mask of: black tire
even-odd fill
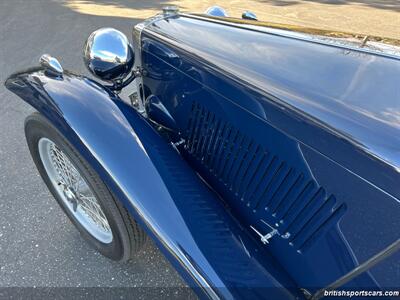
[[[130,259],[140,248],[146,242],[146,234],[133,219],[123,206],[111,193],[107,187],[92,168],[78,152],[58,131],[44,116],[36,112],[26,118],[25,123],[25,132],[26,138],[31,155],[42,178],[53,195],[63,210],[77,228],[85,240],[103,255],[113,260],[120,261],[125,261]],[[40,157],[38,146],[39,140],[44,137],[47,138],[57,145],[58,148],[64,152],[87,183],[91,189],[100,205],[109,223],[113,236],[111,242],[106,244],[97,239],[93,236],[83,227],[66,206],[64,202],[60,197],[51,182]]]

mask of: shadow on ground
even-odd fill
[[[339,5],[347,5],[356,4],[381,9],[385,9],[397,11],[400,11],[400,0],[256,0],[256,1],[277,6],[286,6],[295,5],[308,2],[313,2],[322,4]],[[157,1],[147,1],[135,0],[131,1],[111,0],[97,0],[95,1],[85,1],[88,2],[94,2],[101,5],[110,5],[122,8],[132,8],[140,10],[145,9],[156,9],[161,10],[163,6],[174,4],[180,1],[163,0]],[[218,5],[218,0],[214,2]]]
[[[152,9],[156,10],[161,11],[163,7],[170,5],[175,1],[167,0],[152,1],[134,0],[86,0],[88,1],[83,1],[83,4],[91,4],[106,6],[111,6],[119,8],[128,8],[138,10],[145,10]],[[82,4],[82,1],[77,1],[78,3],[81,2]]]
[[[341,5],[347,5],[356,4],[374,8],[391,10],[400,12],[400,0],[257,0],[257,1],[268,4],[279,6],[287,6],[300,4],[308,2],[321,3],[319,4]]]

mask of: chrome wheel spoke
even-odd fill
[[[60,197],[78,222],[93,236],[97,239],[103,242],[108,243],[112,241],[112,232],[107,219],[96,197],[87,183],[72,162],[62,150],[53,142],[46,138],[42,138],[39,142],[39,151],[41,159],[49,177]]]
[[[81,176],[76,169],[62,151],[53,143],[50,147],[51,155],[54,165],[60,177],[60,181],[65,184],[71,186],[76,187],[77,183],[81,180]]]
[[[105,231],[109,231],[110,229],[107,219],[102,210],[95,197],[93,196],[85,196],[81,194],[79,197],[79,207],[97,224],[102,227]]]

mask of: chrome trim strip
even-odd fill
[[[141,57],[142,48],[141,44],[142,40],[142,33],[145,28],[158,21],[166,19],[175,16],[171,14],[164,14],[160,13],[143,21],[139,23],[134,26],[132,35],[135,52],[135,62],[134,69],[142,69],[142,55]],[[137,109],[141,114],[146,115],[145,106],[145,99],[142,99],[141,95],[143,95],[143,91],[140,91],[140,87],[144,86],[143,85],[143,81],[142,76],[135,79],[138,97],[138,105]]]

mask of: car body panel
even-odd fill
[[[205,85],[217,91],[223,90],[223,95],[227,98],[262,118],[281,130],[324,154],[362,176],[396,197],[400,198],[400,187],[396,184],[398,177],[400,140],[399,133],[400,123],[395,113],[400,109],[400,88],[399,84],[400,60],[389,56],[325,44],[251,30],[234,26],[228,26],[187,17],[179,17],[155,22],[148,26],[145,31],[158,34],[186,54],[185,58],[195,60],[206,65],[210,72]],[[267,102],[282,110],[289,106],[303,123],[284,122],[280,119],[274,120],[275,114],[255,105],[263,106]],[[255,93],[264,98],[255,101],[259,104],[254,104],[251,98],[255,98]],[[385,177],[379,176],[383,167],[385,172]],[[353,155],[359,150],[366,155]],[[335,147],[331,147],[331,142],[336,142]],[[246,97],[246,92],[252,97]]]
[[[179,155],[175,148],[162,137],[157,132],[145,119],[116,95],[92,80],[66,72],[60,76],[54,76],[39,68],[13,74],[6,82],[7,87],[43,114],[87,160],[114,194],[125,206],[153,238],[178,270],[201,297],[230,299],[240,297],[262,298],[265,292],[278,298],[291,299],[299,296],[297,287],[282,268],[239,224],[225,208],[214,193],[204,183]]]
[[[251,232],[250,225],[264,232],[269,230],[263,221],[279,230],[280,237],[273,238],[266,248],[283,266],[299,286],[314,291],[332,282],[382,250],[400,237],[400,218],[398,155],[400,149],[398,120],[395,115],[400,108],[399,88],[400,61],[394,57],[268,33],[189,16],[177,16],[150,23],[141,33],[141,64],[146,73],[142,80],[142,98],[157,97],[172,117],[184,142],[180,149],[187,160],[223,198],[234,211],[235,215]],[[394,287],[400,280],[400,256],[396,254],[380,266],[350,281],[347,287]]]

